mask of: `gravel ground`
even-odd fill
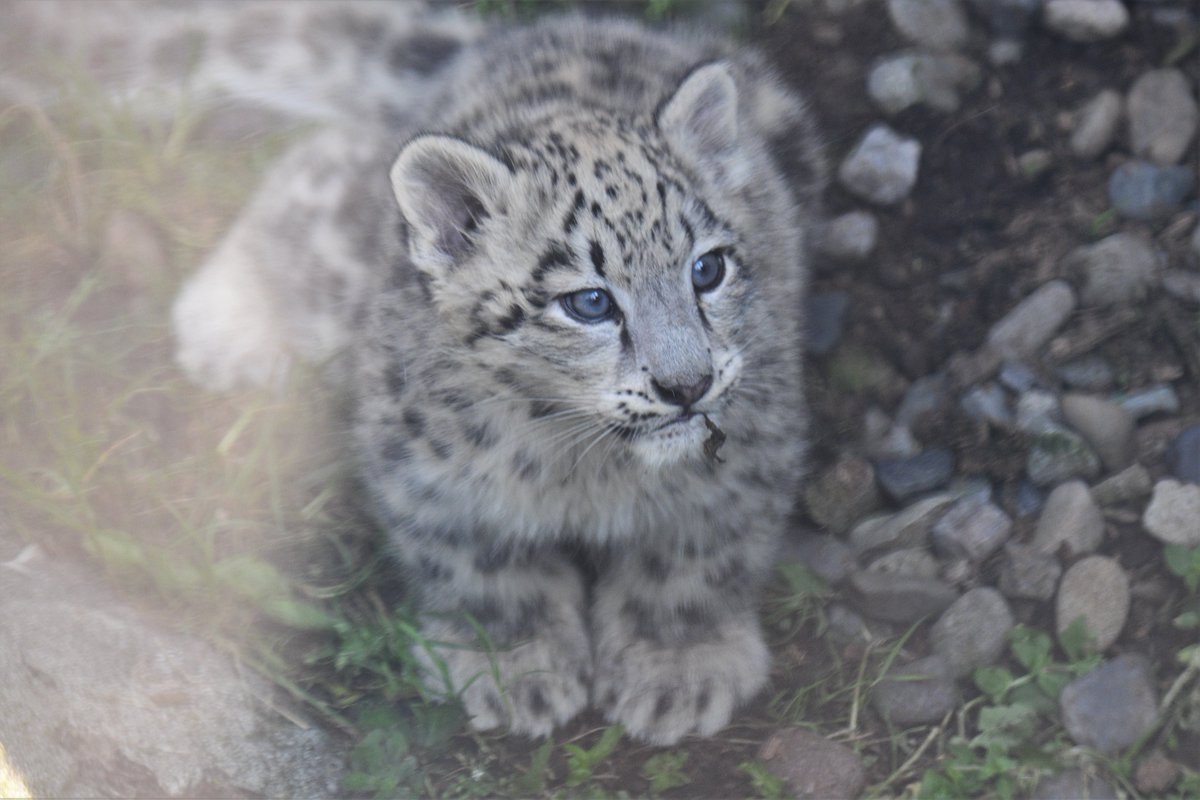
[[[796,8],[766,33],[772,53],[809,92],[828,132],[837,181],[827,194],[831,217],[809,306],[815,446],[801,529],[816,536],[793,551],[843,590],[838,625],[882,632],[927,619],[892,668],[910,680],[884,680],[872,692],[873,711],[896,727],[938,723],[974,692],[971,673],[1004,658],[1008,631],[1018,622],[1070,643],[1071,625],[1081,616],[1098,668],[1060,692],[1060,715],[1073,742],[1113,756],[1164,725],[1158,707],[1179,668],[1174,656],[1197,632],[1172,624],[1186,589],[1164,564],[1164,545],[1200,546],[1200,228],[1197,224],[1198,12],[1194,3],[1103,0],[891,0],[881,3],[828,0]],[[1198,732],[1178,726],[1157,759],[1200,769]]]

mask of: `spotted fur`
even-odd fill
[[[804,437],[800,348],[806,241],[824,174],[805,107],[752,51],[694,31],[650,31],[633,22],[567,17],[466,41],[411,102],[360,93],[335,123],[283,159],[227,239],[183,292],[174,310],[181,364],[212,387],[275,380],[290,360],[348,352],[346,379],[354,396],[353,447],[376,514],[423,610],[430,647],[419,650],[431,689],[460,695],[474,724],[543,736],[591,703],[638,738],[661,744],[717,731],[767,680],[768,656],[753,609],[800,479]],[[563,299],[584,290],[602,290],[613,306],[602,320],[582,320]],[[702,290],[693,285],[692,266],[705,253],[721,260],[723,280]],[[706,421],[725,435],[718,459],[705,455]],[[389,72],[402,85],[415,69]]]

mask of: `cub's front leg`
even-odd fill
[[[422,608],[422,631],[430,647],[416,646],[416,655],[423,665],[425,685],[436,693],[459,695],[473,726],[480,730],[504,726],[530,736],[544,736],[576,715],[587,703],[593,658],[585,624],[583,581],[574,566],[550,549],[480,542],[421,541],[420,537],[400,537],[402,557],[418,590]]]
[[[728,723],[734,709],[758,692],[767,679],[769,660],[754,607],[762,577],[774,549],[767,542],[734,536],[700,547],[690,542],[675,548],[650,546],[617,559],[599,580],[592,616],[597,656],[593,698],[611,721],[622,723],[631,735],[658,745],[672,744],[688,733],[711,735]]]

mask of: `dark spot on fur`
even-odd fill
[[[388,365],[385,372],[385,383],[390,395],[397,398],[404,390],[407,382],[406,375],[406,368],[402,365],[393,363]]]
[[[672,693],[663,691],[657,698],[653,712],[653,716],[655,720],[661,720],[672,708],[674,704],[674,699]]]
[[[407,461],[411,456],[411,451],[406,441],[398,437],[392,437],[385,442],[382,448],[382,455],[385,461],[393,465],[403,461]]]
[[[423,74],[430,73],[450,59],[460,48],[460,43],[454,39],[428,34],[394,43],[388,50],[388,62],[390,69],[397,72],[410,70]]]
[[[568,212],[564,219],[563,226],[563,233],[570,234],[577,225],[577,218],[578,212],[582,209],[586,201],[582,189],[577,189],[571,208]],[[572,173],[569,177],[568,182],[574,185],[574,176]]]
[[[467,440],[472,444],[477,447],[486,449],[494,446],[498,439],[497,435],[492,430],[486,421],[476,423],[469,423],[464,426],[464,434]]]
[[[602,246],[596,240],[589,240],[589,251],[592,264],[597,275],[603,279],[605,276],[605,255]]]
[[[653,553],[644,553],[642,556],[642,568],[649,579],[656,582],[660,582],[666,579],[670,572],[669,566],[660,555]]]
[[[562,243],[553,243],[548,250],[539,257],[537,264],[531,274],[531,280],[540,283],[550,271],[569,266],[571,262],[571,254]]]
[[[547,701],[541,688],[537,686],[533,686],[529,693],[529,709],[534,716],[543,716],[548,713],[550,709]]]
[[[522,325],[526,318],[526,313],[524,308],[518,305],[514,304],[508,310],[507,314],[496,323],[494,330],[499,335],[505,335],[514,331]]]
[[[503,720],[507,719],[504,707],[500,699],[492,692],[487,692],[484,696],[485,703],[488,707],[489,711],[499,719]]]
[[[632,341],[631,336],[626,326],[622,325],[619,332],[619,339],[623,355],[627,355],[632,353]]]
[[[530,551],[528,547],[509,543],[492,543],[482,546],[476,554],[473,563],[474,568],[484,575],[491,575],[511,565],[519,565],[528,564],[530,557]]]
[[[415,438],[419,437],[424,433],[426,422],[424,415],[418,409],[410,407],[405,409],[403,413],[403,420],[406,427],[411,436]]]
[[[698,695],[696,699],[696,711],[697,715],[702,715],[707,709],[711,699],[709,689],[703,689]]]
[[[541,474],[541,465],[539,461],[533,458],[525,450],[518,450],[514,455],[512,459],[512,465],[518,476],[523,480],[529,481],[534,479]]]
[[[428,582],[442,582],[450,579],[453,575],[453,569],[449,566],[434,558],[428,555],[424,554],[418,558],[418,566],[422,579]]]
[[[452,448],[447,442],[436,436],[430,436],[426,439],[432,453],[440,460],[447,460],[452,454]]]
[[[535,400],[530,402],[530,417],[534,419],[544,418],[555,412],[555,406],[550,403]]]

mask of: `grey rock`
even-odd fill
[[[1014,624],[1014,618],[1007,602],[999,592],[989,587],[979,587],[963,594],[943,614],[929,631],[933,650],[945,660],[952,675],[959,678],[969,675],[978,667],[994,663],[1004,652],[1007,634]]]
[[[1053,280],[1040,287],[1023,300],[992,327],[988,334],[987,345],[1001,359],[1020,361],[1035,354],[1063,324],[1075,309],[1076,303],[1075,293],[1065,281]]]
[[[880,505],[880,498],[875,482],[875,472],[870,463],[852,456],[844,456],[817,479],[809,485],[805,492],[808,509],[812,519],[833,533],[842,534],[857,520],[865,516]]]
[[[909,387],[896,413],[896,422],[909,427],[925,415],[939,414],[950,406],[951,398],[949,383],[943,374],[931,374],[917,379]]]
[[[988,383],[968,390],[963,396],[960,402],[960,406],[965,414],[973,419],[986,422],[1000,426],[1007,426],[1013,423],[1013,416],[1008,407],[1008,398],[1002,387],[994,383]]]
[[[1140,236],[1130,233],[1117,233],[1094,244],[1078,247],[1067,256],[1064,263],[1065,268],[1083,275],[1085,281],[1080,297],[1085,304],[1100,306],[1129,304],[1142,300],[1159,281],[1162,263],[1152,245]]]
[[[1118,0],[1047,0],[1044,6],[1043,21],[1048,29],[1070,40],[1078,42],[1093,42],[1115,37],[1128,26],[1129,15],[1124,5]]]
[[[937,560],[928,550],[921,548],[906,548],[887,553],[871,561],[866,568],[868,571],[886,574],[893,574],[919,578],[936,578],[939,571],[939,564]]]
[[[1180,410],[1179,398],[1171,386],[1164,384],[1151,387],[1144,390],[1117,398],[1116,402],[1133,416],[1137,421],[1157,413],[1174,414]]]
[[[1018,483],[1015,500],[1015,512],[1018,517],[1023,518],[1037,513],[1044,507],[1045,497],[1040,489],[1027,480],[1023,480]]]
[[[1054,596],[1062,570],[1056,556],[1035,547],[1014,542],[1008,542],[1004,548],[1004,559],[1001,566],[999,586],[1001,592],[1010,598],[1044,601]]]
[[[881,549],[888,549],[925,546],[928,541],[932,527],[954,498],[947,493],[923,499],[896,513],[874,517],[859,523],[849,534],[850,545],[856,553],[862,554]]]
[[[949,558],[964,558],[975,563],[981,562],[999,548],[1008,538],[1012,529],[1012,521],[1002,510],[985,498],[975,496],[965,498],[954,505],[935,524],[931,532],[935,549],[941,556]]]
[[[69,564],[35,560],[19,572],[0,565],[0,730],[7,760],[38,797],[144,796],[241,796],[304,797],[333,796],[340,788],[346,748],[316,727],[300,728],[274,709],[287,707],[268,684],[201,639],[168,628],[117,596],[86,572]]]
[[[1132,150],[1137,156],[1149,159],[1159,165],[1168,166],[1179,162],[1192,140],[1200,123],[1200,108],[1195,99],[1195,92],[1184,73],[1176,68],[1151,70],[1141,75],[1130,88],[1127,103],[1129,131]]]
[[[1061,407],[1057,396],[1051,393],[1038,390],[1030,390],[1019,396],[1016,408],[1016,424],[1019,430],[1036,435],[1060,432],[1065,429],[1062,423]]]
[[[876,477],[884,492],[893,499],[900,502],[927,491],[945,486],[953,476],[955,463],[953,454],[948,450],[936,448],[905,459],[879,461],[876,466]]]
[[[1078,769],[1069,769],[1039,781],[1034,792],[1031,796],[1031,800],[1119,800],[1115,789],[1099,776],[1086,773]]]
[[[1039,148],[1021,153],[1016,159],[1016,164],[1018,172],[1022,178],[1032,181],[1045,174],[1054,165],[1054,157],[1051,151],[1043,148]]]
[[[1176,212],[1195,185],[1196,179],[1194,171],[1186,166],[1161,166],[1145,161],[1134,160],[1121,165],[1111,175],[1108,186],[1108,193],[1110,201],[1120,216],[1137,221],[1149,222],[1167,217]]]
[[[1021,41],[1014,39],[996,39],[989,43],[987,54],[989,63],[997,68],[1017,63],[1023,58],[1025,47]]]
[[[1078,477],[1092,480],[1101,473],[1101,463],[1098,457],[1080,436],[1067,431],[1045,433],[1038,436],[1027,458],[1026,471],[1030,480],[1037,486],[1051,486]]]
[[[969,30],[966,14],[957,0],[888,0],[887,8],[892,21],[899,33],[913,43],[933,49],[946,50],[961,48],[967,41]]]
[[[920,452],[920,447],[913,436],[911,430],[905,425],[892,423],[891,419],[879,409],[873,407],[864,414],[863,427],[863,446],[866,453],[873,458],[882,459],[907,458]]]
[[[866,786],[867,774],[861,759],[850,747],[829,740],[814,732],[799,728],[790,728],[773,733],[760,749],[758,756],[771,772],[783,779],[790,791],[789,795],[805,800],[821,800],[825,798],[857,798]]]
[[[1200,425],[1194,425],[1181,432],[1168,447],[1164,457],[1170,472],[1181,481],[1200,485]]]
[[[1013,361],[1008,361],[1003,364],[997,375],[998,380],[1011,391],[1019,394],[1029,391],[1037,384],[1037,377],[1029,367],[1022,363]]]
[[[1130,603],[1130,590],[1129,579],[1116,561],[1104,556],[1093,555],[1076,562],[1065,572],[1060,583],[1056,600],[1056,630],[1060,640],[1064,633],[1078,618],[1083,617],[1089,636],[1089,647],[1097,652],[1104,652],[1116,641],[1127,619]]]
[[[990,481],[982,477],[957,476],[947,490],[958,502],[969,503],[975,502],[980,503],[992,502],[994,494],[994,489]]]
[[[1152,493],[1153,481],[1148,471],[1141,464],[1135,463],[1091,488],[1091,493],[1094,501],[1101,506],[1110,506],[1138,499]]]
[[[1193,547],[1200,546],[1200,485],[1192,483],[1181,483],[1169,478],[1156,482],[1151,500],[1144,512],[1142,522],[1147,532],[1163,543]]]
[[[860,609],[866,616],[890,622],[911,623],[926,617],[938,615],[951,605],[957,597],[957,592],[950,586],[938,580],[861,571],[851,574],[849,585]]]
[[[976,575],[976,568],[970,561],[964,558],[943,560],[941,567],[941,576],[944,581],[953,586],[961,588],[966,586]]]
[[[867,79],[867,92],[881,110],[891,116],[919,103],[937,111],[952,113],[960,108],[963,95],[975,89],[981,81],[981,71],[975,62],[958,54],[917,51],[904,51],[881,58],[872,68]]]
[[[845,213],[835,218],[824,226],[818,239],[817,248],[822,253],[844,261],[859,262],[865,260],[874,250],[878,241],[879,224],[876,216],[868,211],[861,210]]]
[[[1200,305],[1200,273],[1180,270],[1167,270],[1162,277],[1162,285],[1165,291],[1172,296],[1186,303],[1194,305]],[[1200,226],[1196,229],[1200,232]]]
[[[1064,544],[1071,555],[1090,553],[1097,549],[1104,536],[1104,519],[1087,486],[1081,481],[1071,481],[1057,486],[1049,495],[1039,518],[1031,545],[1044,553],[1057,553]]]
[[[1106,89],[1099,93],[1080,109],[1076,116],[1076,124],[1070,140],[1070,148],[1075,155],[1084,158],[1095,158],[1107,150],[1114,139],[1123,108],[1122,96],[1114,90]]]
[[[805,320],[806,331],[805,348],[808,353],[819,356],[828,354],[835,348],[842,336],[850,296],[846,291],[812,292],[805,300],[806,313]]]
[[[893,205],[908,196],[916,182],[921,150],[919,141],[898,134],[886,125],[878,124],[869,129],[863,138],[842,163],[838,174],[840,182],[853,194],[870,202],[882,205]]]
[[[1155,749],[1139,759],[1134,774],[1134,781],[1138,790],[1145,794],[1160,794],[1165,792],[1176,784],[1182,776],[1181,766],[1169,757],[1161,749]]]
[[[1150,663],[1139,654],[1124,654],[1113,659],[1068,684],[1060,694],[1060,705],[1064,724],[1071,738],[1080,745],[1093,748],[1107,755],[1114,755],[1135,742],[1155,725],[1157,718],[1157,700]]]
[[[831,535],[812,535],[798,537],[787,542],[783,555],[784,560],[798,560],[805,564],[810,571],[822,579],[830,583],[840,583],[855,567],[855,555],[848,545]]]
[[[1129,465],[1133,461],[1135,425],[1133,417],[1126,409],[1111,401],[1090,395],[1068,394],[1061,399],[1061,406],[1064,419],[1075,430],[1080,433],[1100,458],[1105,468],[1111,471],[1117,471]]]
[[[1061,380],[1071,388],[1087,391],[1099,391],[1111,388],[1115,381],[1115,373],[1109,362],[1099,355],[1087,355],[1062,364],[1057,368],[1056,373]]]
[[[979,15],[984,18],[993,34],[998,38],[1020,38],[1026,31],[1034,15],[1041,9],[1042,0],[971,0]]]
[[[954,680],[949,667],[940,655],[932,655],[906,665],[894,668],[871,689],[871,700],[877,711],[894,726],[901,727],[938,721],[956,705],[958,699]]]
[[[864,644],[869,643],[876,638],[871,629],[861,615],[856,611],[841,603],[830,603],[826,613],[827,633],[838,641],[849,644],[853,643]]]

